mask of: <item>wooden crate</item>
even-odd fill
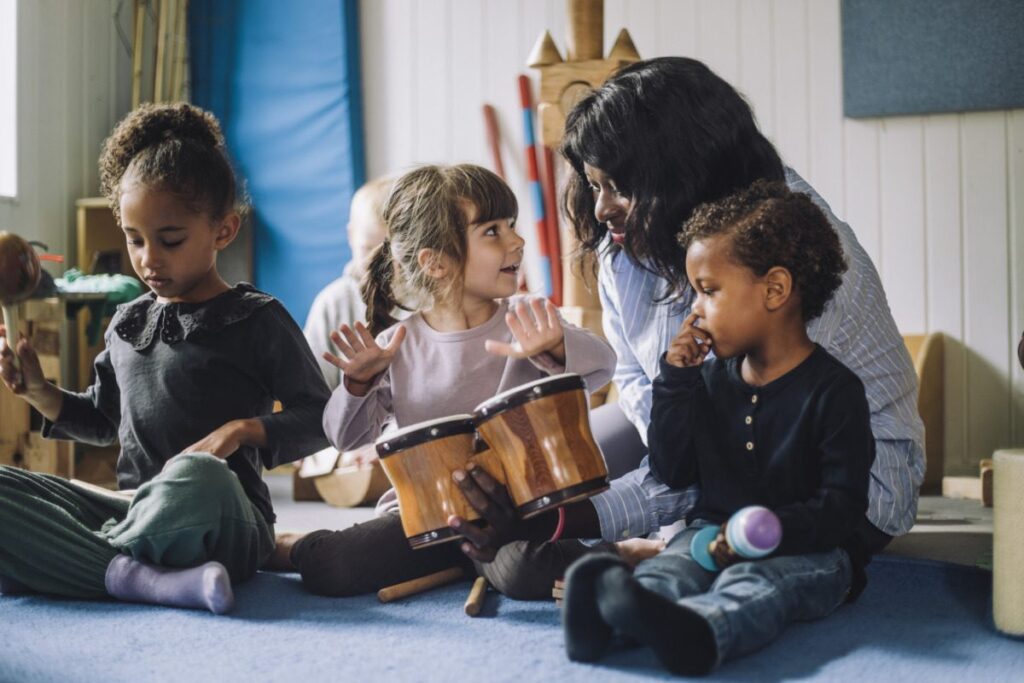
[[[65,441],[44,439],[41,434],[42,417],[24,401],[4,388],[0,388],[0,464],[17,466],[36,472],[47,473],[69,478],[76,476],[73,443]],[[64,303],[57,298],[24,301],[19,307],[19,316],[22,321],[22,331],[30,340],[37,352],[45,377],[59,386],[66,375],[66,365],[62,360],[62,336],[66,327],[64,323]]]

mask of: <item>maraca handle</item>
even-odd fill
[[[6,330],[6,337],[7,343],[13,354],[13,362],[15,369],[19,369],[20,365],[18,359],[16,349],[19,336],[19,328],[17,310],[17,304],[12,304],[4,303],[2,306],[4,323]]]

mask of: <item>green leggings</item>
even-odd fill
[[[246,496],[238,480],[223,461],[210,454],[181,454],[169,460],[160,474],[139,488],[131,502],[110,498],[54,476],[0,466],[0,575],[15,580],[38,592],[74,598],[106,598],[105,573],[110,561],[120,553],[160,566],[185,569],[214,559],[225,565],[233,582],[240,582],[252,577],[274,549],[274,530]]]

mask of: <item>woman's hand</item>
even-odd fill
[[[232,420],[199,441],[182,450],[182,453],[209,453],[221,459],[225,459],[232,455],[243,445],[256,446],[265,446],[266,436],[262,423],[258,420],[252,419]]]
[[[376,377],[389,367],[406,335],[406,326],[399,326],[388,345],[382,349],[376,342],[363,323],[357,322],[354,329],[346,324],[342,324],[339,329],[331,333],[331,338],[343,355],[341,358],[329,352],[323,352],[323,358],[343,371],[346,389],[355,396],[364,396]]]
[[[521,300],[506,315],[506,321],[516,340],[513,345],[489,339],[485,343],[485,347],[488,352],[513,358],[529,358],[548,352],[558,363],[565,364],[564,332],[555,307],[547,298],[533,298],[528,305]]]
[[[462,551],[472,559],[481,562],[491,562],[500,548],[509,542],[517,539],[521,524],[506,488],[498,482],[480,466],[471,463],[466,471],[456,470],[452,476],[469,504],[488,522],[487,526],[481,526],[454,515],[448,520],[451,527],[466,537],[461,546]]]
[[[695,325],[699,317],[696,313],[691,313],[684,321],[676,337],[672,340],[666,353],[666,361],[670,364],[677,367],[690,367],[700,365],[711,348],[712,339],[709,333]]]

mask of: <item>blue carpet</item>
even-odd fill
[[[551,603],[516,602],[491,594],[483,615],[472,620],[461,613],[468,582],[384,606],[373,597],[340,600],[316,598],[304,592],[296,577],[263,574],[237,589],[238,609],[230,616],[122,604],[49,600],[38,597],[0,597],[0,681],[13,683],[99,681],[302,681],[453,681],[472,680],[584,681],[668,679],[648,650],[618,650],[597,665],[572,664],[565,658],[557,608]],[[823,621],[792,626],[779,641],[760,653],[727,664],[706,681],[898,681],[912,683],[940,681],[1020,681],[1024,675],[1024,642],[998,635],[991,623],[991,574],[960,566],[882,556],[869,567],[870,585],[859,601]]]

